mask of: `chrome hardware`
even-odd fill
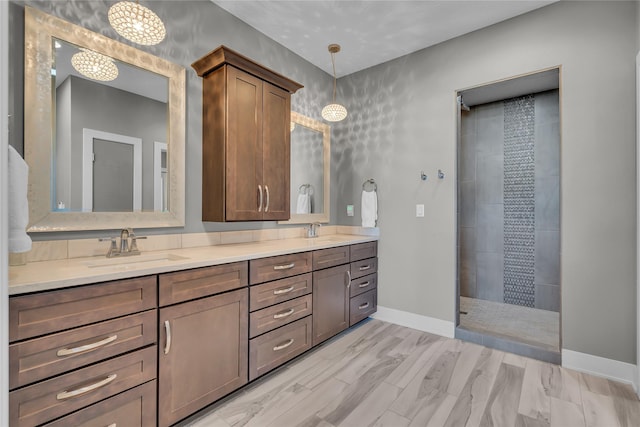
[[[105,386],[115,380],[118,374],[113,374],[108,376],[104,379],[100,381],[93,384],[70,391],[65,391],[57,394],[56,397],[57,400],[63,400],[75,397],[97,389],[101,387]]]
[[[318,228],[322,226],[322,224],[318,222],[315,222],[308,225],[307,230],[307,237],[309,238],[313,238],[318,237]]]
[[[97,240],[102,241],[110,241],[111,243],[110,247],[106,255],[107,258],[125,256],[140,255],[140,251],[137,246],[136,240],[141,239],[146,239],[146,236],[136,236],[132,228],[123,228],[121,231],[119,248],[117,242],[117,238],[112,237],[100,238]]]
[[[171,332],[170,322],[166,319],[164,323],[166,335],[166,341],[165,345],[164,352],[165,355],[169,353],[171,346],[172,341]]]
[[[286,270],[291,269],[295,267],[295,262],[292,262],[292,263],[284,265],[277,265],[272,268],[275,270]]]
[[[360,310],[365,309],[369,307],[369,302],[366,302],[366,303],[359,305],[358,309]]]
[[[444,179],[445,175],[443,171],[440,169],[438,169],[438,178],[440,179]]]
[[[275,295],[279,295],[286,294],[294,290],[295,286],[291,286],[287,288],[282,288],[274,290],[273,293]]]
[[[346,286],[348,290],[349,289],[351,285],[351,275],[350,270],[347,270],[346,273],[348,281]]]
[[[358,287],[360,288],[364,288],[369,286],[370,284],[370,282],[369,281],[365,282],[361,284],[360,283]]]
[[[268,186],[266,184],[265,186],[266,198],[266,202],[264,212],[268,212],[269,208],[269,202],[270,198]]]
[[[365,266],[359,267],[359,271],[365,271],[371,269],[371,265],[369,265]]]
[[[273,351],[277,351],[282,350],[292,345],[294,341],[294,339],[292,338],[287,341],[279,345],[273,347]]]
[[[420,177],[422,181],[427,181],[428,177],[427,176],[424,172],[425,171],[421,171],[421,173]]]
[[[362,190],[365,191],[376,191],[377,193],[377,185],[374,179],[372,178],[369,179],[363,182],[362,186]],[[371,185],[371,190],[367,190],[367,185]]]
[[[291,315],[295,312],[295,309],[291,308],[289,310],[274,314],[273,317],[273,319],[279,319],[287,317]]]
[[[61,349],[57,351],[57,356],[62,357],[84,352],[97,349],[98,348],[106,345],[116,340],[118,335],[113,335],[97,342],[80,346],[73,348],[67,348]]]
[[[260,185],[258,185],[259,198],[258,211],[258,212],[262,212],[263,196],[262,186]]]

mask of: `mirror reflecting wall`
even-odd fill
[[[89,230],[129,227],[171,227],[184,225],[184,199],[185,69],[180,66],[26,6],[25,16],[25,157],[30,166],[30,231]],[[87,72],[73,60],[76,55],[88,52],[106,62],[105,70],[116,71],[109,75],[92,63]]]
[[[330,127],[326,124],[294,112],[291,112],[291,174],[290,178],[291,186],[291,218],[287,223],[329,222],[330,212],[329,198],[330,168]]]

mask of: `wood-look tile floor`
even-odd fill
[[[234,426],[281,427],[328,427],[485,426],[532,427],[545,426],[576,427],[580,426],[613,427],[640,426],[640,401],[630,386],[545,363],[454,339],[450,339],[376,320],[368,320],[352,330],[333,339],[294,361],[287,366],[267,375],[241,391],[206,409],[182,424],[193,427],[230,427]]]

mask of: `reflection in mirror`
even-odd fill
[[[30,167],[29,180],[30,232],[184,226],[185,71],[183,67],[47,14],[27,6],[25,10],[25,158]],[[98,58],[114,66],[118,72],[99,70],[94,74],[89,66],[81,75],[71,64],[72,55],[82,51],[95,53]]]
[[[290,177],[291,187],[291,219],[284,223],[296,223],[329,222],[329,197],[330,167],[329,163],[330,155],[330,129],[328,125],[292,111],[291,116],[292,125],[291,130],[291,173]]]

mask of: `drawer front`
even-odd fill
[[[139,348],[155,343],[157,339],[157,310],[150,310],[145,312],[95,324],[10,345],[9,350],[10,357],[9,368],[9,385],[11,389],[29,384],[103,360]]]
[[[157,367],[157,349],[155,345],[147,348],[69,373],[52,379],[16,390],[9,393],[9,417],[11,426],[31,426],[41,424],[85,407],[155,378]]]
[[[45,425],[45,427],[101,427],[105,426],[140,427],[156,427],[156,381],[154,380],[117,395]]]
[[[9,299],[9,337],[11,342],[85,325],[122,316],[155,308],[157,304],[156,275],[144,277],[103,283],[98,284],[21,296],[13,297]]]
[[[311,348],[311,341],[312,315],[251,340],[250,341],[249,370],[249,380],[252,380],[277,367],[296,356]]]
[[[254,311],[292,299],[312,292],[312,273],[308,273],[301,275],[270,282],[250,287],[250,311]]]
[[[359,261],[351,263],[350,269],[351,273],[351,278],[354,279],[358,278],[377,272],[377,258],[371,258]]]
[[[327,268],[351,262],[350,261],[350,250],[349,246],[341,246],[339,247],[317,250],[313,252],[313,269],[316,270]]]
[[[350,300],[350,327],[377,311],[377,290],[371,290],[355,297]]]
[[[375,273],[355,279],[351,281],[350,292],[350,297],[354,297],[363,293],[377,288],[377,273]]]
[[[246,262],[240,262],[171,273],[163,274],[159,275],[159,301],[160,307],[215,294],[247,286],[248,280],[248,263]]]
[[[292,276],[309,272],[312,270],[312,252],[301,253],[271,257],[261,259],[251,260],[249,265],[250,273],[250,281],[251,285]]]
[[[377,255],[377,241],[363,243],[351,245],[350,250],[350,258],[351,262],[357,261],[378,256]]]
[[[312,295],[306,295],[277,305],[254,312],[250,314],[250,329],[249,334],[251,339],[252,338],[312,314]]]

